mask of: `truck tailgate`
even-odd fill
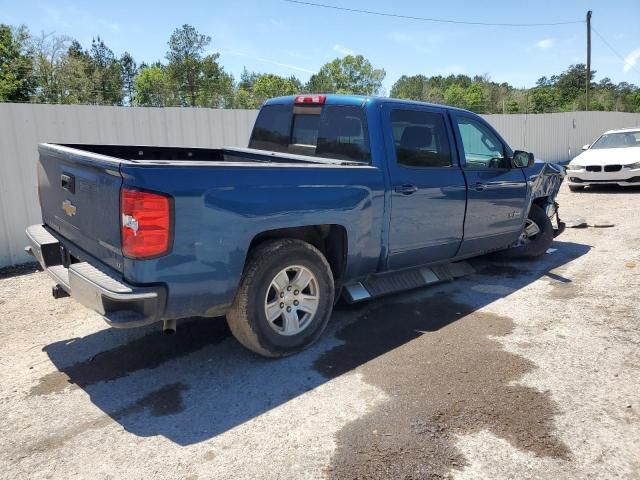
[[[118,271],[122,272],[122,259],[120,233],[120,189],[122,182],[119,159],[60,145],[50,144],[40,144],[39,149],[38,180],[39,194],[44,224],[83,251],[97,258]]]

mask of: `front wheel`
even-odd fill
[[[516,246],[498,253],[505,259],[532,258],[538,257],[545,253],[550,246],[554,238],[553,231],[553,226],[544,209],[534,203],[531,207],[524,229]]]
[[[334,283],[330,266],[320,251],[308,243],[293,239],[281,239],[266,242],[253,249],[250,253],[240,286],[233,304],[227,315],[227,322],[236,339],[245,347],[261,355],[269,357],[281,357],[295,353],[309,346],[319,338],[327,324],[333,307],[334,295]]]

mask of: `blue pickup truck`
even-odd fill
[[[543,254],[563,227],[555,198],[565,173],[559,166],[534,161],[532,153],[514,151],[486,121],[471,112],[451,107],[385,98],[335,95],[301,95],[271,99],[261,107],[247,148],[198,149],[143,146],[47,144],[39,145],[38,181],[43,223],[27,228],[28,250],[54,280],[53,297],[70,296],[99,313],[113,327],[134,327],[159,321],[167,332],[175,331],[177,318],[225,316],[235,337],[246,347],[262,355],[275,357],[296,353],[319,338],[339,297],[353,303],[451,278],[459,260],[499,250],[509,257],[535,257]]]

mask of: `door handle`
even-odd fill
[[[63,189],[68,191],[73,194],[75,193],[75,178],[73,175],[67,174],[62,174],[61,177],[61,186]]]
[[[416,185],[410,184],[402,184],[404,185],[399,185],[394,188],[395,192],[405,195],[410,195],[418,191],[418,187]]]
[[[479,191],[483,191],[485,188],[486,186],[487,185],[481,182],[476,182],[474,185],[474,190]]]

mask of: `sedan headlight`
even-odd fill
[[[633,164],[627,166],[627,168],[634,169],[640,169],[640,162],[637,162]]]
[[[584,169],[584,167],[575,163],[569,163],[566,168],[568,169],[566,170],[579,170]]]

